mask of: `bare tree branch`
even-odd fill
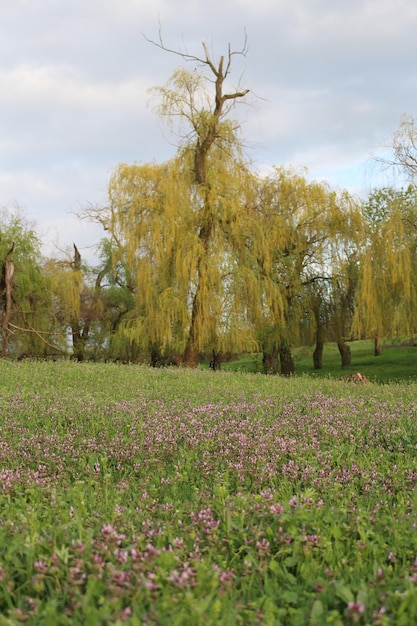
[[[59,334],[65,336],[63,333],[49,333],[51,332],[46,333],[42,331],[38,331],[32,327],[28,324],[29,328],[25,328],[21,327],[9,322],[7,325],[15,329],[23,332],[27,332],[34,333],[43,343],[49,347],[62,353],[65,353],[65,351],[57,346],[49,343],[43,336],[44,335]]]
[[[388,148],[392,156],[388,157],[382,157],[378,156],[373,159],[375,162],[381,164],[385,170],[391,170],[397,176],[405,177],[406,180],[413,181],[417,178],[417,119],[407,115],[403,115],[400,120],[399,127],[394,133],[391,142]]]
[[[163,40],[161,26],[159,26],[158,37],[158,42],[149,38],[144,34],[142,35],[148,42],[164,51],[181,57],[185,60],[200,63],[204,65],[208,65],[216,76],[218,71],[213,62],[206,43],[204,41],[202,44],[205,54],[205,58],[190,54],[186,52],[182,52],[166,46]],[[224,76],[228,75],[230,71],[232,56],[239,55],[246,57],[248,51],[247,38],[247,34],[245,29],[244,34],[244,43],[240,51],[231,51],[230,43],[228,46],[228,60]],[[219,69],[223,69],[224,60],[224,56],[221,56],[219,64]]]

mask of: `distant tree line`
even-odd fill
[[[366,199],[353,198],[348,192],[331,190],[325,182],[310,181],[304,172],[274,166],[268,174],[260,175],[245,157],[240,126],[232,116],[235,105],[245,100],[249,90],[229,87],[234,55],[246,55],[246,41],[242,50],[215,58],[204,44],[202,57],[181,54],[185,61],[193,61],[200,70],[177,69],[165,87],[156,89],[160,115],[175,125],[180,137],[175,155],[165,163],[119,164],[110,178],[108,206],[89,206],[80,217],[102,224],[104,237],[98,245],[100,265],[93,268],[84,263],[76,244],[63,258],[42,258],[40,240],[22,213],[3,210],[0,216],[0,347],[3,357],[54,357],[69,355],[78,360],[99,359],[149,363],[155,366],[171,363],[195,368],[203,357],[216,369],[225,355],[261,351],[265,372],[286,375],[294,373],[293,347],[314,343],[313,367],[322,368],[324,342],[337,342],[343,366],[350,364],[349,340],[372,337],[379,355],[382,339],[412,337],[417,332],[417,190],[415,184],[417,127],[412,118],[404,117],[394,138],[392,164],[407,175],[406,188],[388,187],[372,190]],[[167,51],[161,40],[157,45]]]

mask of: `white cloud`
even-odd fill
[[[70,115],[74,117],[82,115],[95,115],[104,116],[117,111],[118,115],[146,115],[147,89],[149,83],[140,77],[134,77],[117,82],[99,80],[91,81],[78,70],[70,66],[59,66],[53,65],[41,66],[33,65],[20,65],[9,70],[0,71],[0,110],[6,111],[8,108],[11,119],[18,114],[31,116],[28,121],[35,124],[38,119],[52,119],[57,115]]]

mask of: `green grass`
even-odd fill
[[[303,376],[289,379],[245,373],[176,370],[100,364],[13,362],[0,361],[0,626],[30,625],[203,626],[228,625],[304,626],[341,625],[408,626],[417,622],[417,383],[350,385],[335,379]]]
[[[398,381],[417,380],[417,347],[398,345],[383,346],[381,356],[374,357],[373,342],[367,341],[356,341],[349,344],[352,355],[352,366],[341,368],[340,355],[336,344],[329,343],[325,345],[323,357],[323,370],[314,370],[312,357],[315,346],[294,349],[294,358],[296,375],[307,375],[320,378],[327,377],[337,378],[358,371],[374,382],[381,383],[386,383]],[[222,364],[222,369],[227,371],[262,372],[262,354],[245,355],[237,360]]]

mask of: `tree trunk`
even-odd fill
[[[279,350],[280,364],[280,372],[281,376],[288,377],[295,374],[295,370],[294,361],[290,348],[286,342],[283,342],[280,346]]]
[[[207,271],[206,270],[207,256],[209,252],[209,245],[213,229],[213,221],[210,212],[208,197],[206,194],[204,197],[206,219],[199,232],[199,238],[202,245],[202,251],[198,260],[197,269],[197,285],[193,301],[190,326],[187,342],[183,357],[183,366],[197,368],[199,361],[199,355],[201,347],[200,332],[201,323],[204,316],[203,311],[204,311],[203,302]]]
[[[337,345],[341,356],[341,363],[342,367],[349,366],[351,365],[351,351],[349,346],[342,340],[340,340]]]
[[[316,315],[317,324],[316,337],[316,345],[315,349],[313,353],[313,361],[314,369],[322,369],[323,365],[322,361],[323,355],[324,343],[324,339],[325,333],[323,324],[320,323],[320,319],[319,310],[317,310]]]
[[[186,367],[196,368],[198,366],[199,358],[198,335],[198,318],[200,314],[200,307],[201,275],[199,272],[197,290],[194,297],[191,318],[190,327],[187,342],[183,356],[183,365]]]
[[[85,357],[85,340],[82,336],[78,322],[73,321],[72,326],[72,334],[73,354],[73,358],[79,362],[84,361]]]
[[[273,348],[272,351],[268,352],[264,351],[263,354],[263,365],[265,374],[277,374],[279,371],[279,352],[277,348]]]
[[[317,337],[316,341],[316,345],[315,349],[313,353],[313,359],[314,369],[318,370],[322,369],[323,365],[322,361],[323,355],[324,342],[318,337]]]
[[[158,367],[160,364],[160,352],[156,348],[152,348],[150,352],[150,365],[153,367]]]
[[[194,297],[193,303],[190,326],[187,342],[183,356],[183,365],[186,367],[196,368],[198,366],[199,358],[198,335],[198,318],[200,314],[200,309],[201,305],[200,301],[201,281],[201,275],[199,271],[197,290]]]
[[[374,341],[374,356],[380,356],[381,352],[381,341],[379,336],[377,335],[376,334]]]
[[[212,355],[212,360],[211,360],[209,365],[211,369],[215,371],[221,369],[221,352],[217,353],[213,348]]]
[[[196,368],[198,367],[199,359],[199,353],[198,349],[194,346],[188,343],[184,352],[183,359],[183,364],[185,367]]]
[[[14,249],[14,243],[13,243],[4,260],[1,273],[0,282],[0,303],[3,299],[4,309],[2,314],[1,325],[2,347],[2,356],[6,358],[8,350],[8,337],[9,329],[8,327],[12,312],[12,292],[13,284],[14,264],[10,257]]]
[[[87,331],[82,333],[80,319],[73,319],[71,323],[73,351],[73,358],[80,362],[84,361],[85,357],[85,349],[86,341],[88,338],[88,329],[84,329]],[[73,244],[74,250],[73,268],[74,272],[80,272],[82,260],[81,255],[75,243]]]

